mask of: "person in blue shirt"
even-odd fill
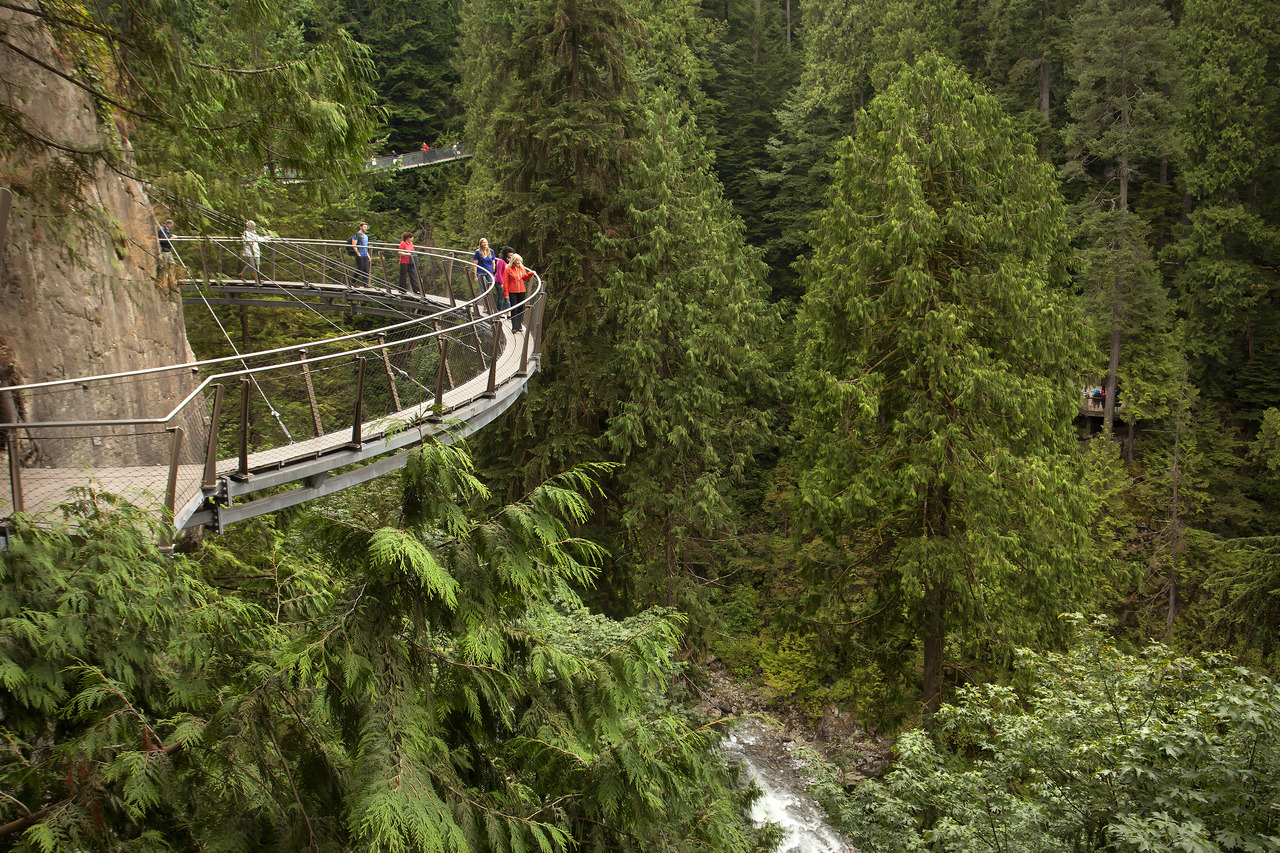
[[[488,288],[495,280],[495,256],[486,238],[480,238],[479,246],[473,256],[476,267],[472,274],[475,278],[479,289]]]
[[[368,247],[368,222],[361,222],[356,234],[351,237],[349,241],[355,254],[355,260],[357,272],[355,285],[368,287],[370,283],[370,251]]]

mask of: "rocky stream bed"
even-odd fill
[[[852,720],[831,707],[816,724],[801,715],[776,712],[763,691],[742,686],[713,663],[705,669],[709,678],[698,710],[717,718],[734,718],[724,749],[728,761],[740,763],[764,793],[753,809],[753,819],[778,823],[787,834],[778,849],[782,853],[856,853],[856,848],[826,823],[821,807],[807,794],[803,752],[812,751],[843,770],[846,787],[883,774],[889,767],[893,743],[886,738],[871,736]]]

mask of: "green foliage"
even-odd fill
[[[1073,38],[1070,72],[1076,84],[1067,102],[1074,122],[1065,132],[1070,159],[1064,170],[1071,177],[1084,177],[1091,158],[1099,158],[1114,165],[1119,208],[1128,210],[1128,186],[1144,158],[1170,155],[1173,143],[1173,111],[1165,89],[1173,80],[1172,27],[1168,13],[1156,0],[1084,0],[1072,20]]]
[[[3,702],[0,825],[21,850],[105,849],[126,845],[164,849],[564,850],[580,845],[622,850],[750,850],[757,841],[744,816],[752,794],[737,787],[713,750],[719,735],[667,701],[680,620],[655,610],[618,624],[587,612],[569,588],[587,582],[600,550],[570,535],[566,525],[584,519],[595,470],[572,471],[484,518],[469,508],[487,497],[463,449],[434,446],[416,451],[405,470],[399,523],[358,524],[354,519],[307,519],[305,540],[257,524],[240,534],[252,558],[243,563],[221,548],[205,554],[203,567],[156,551],[156,529],[137,511],[92,494],[70,513],[77,528],[31,526],[26,519],[0,559],[0,698]]]
[[[1078,367],[1079,329],[1059,290],[1065,234],[1061,201],[1029,144],[1014,135],[998,104],[942,59],[926,57],[867,108],[855,139],[843,144],[829,203],[810,238],[816,250],[806,264],[807,292],[798,324],[801,454],[807,469],[801,474],[799,511],[806,530],[850,551],[848,562],[813,566],[817,590],[837,594],[851,564],[877,572],[883,598],[870,609],[896,617],[925,640],[925,699],[937,701],[944,638],[958,633],[966,644],[1046,639],[1057,633],[1053,613],[1088,589],[1078,558],[1087,551],[1084,506],[1071,463],[1074,370]]]
[[[697,567],[711,563],[710,543],[735,531],[736,522],[730,489],[760,446],[769,439],[769,415],[759,402],[777,397],[777,383],[770,377],[766,343],[778,322],[762,296],[760,263],[743,242],[742,228],[721,195],[695,123],[668,92],[658,92],[638,124],[642,137],[631,180],[619,197],[630,208],[631,240],[611,240],[605,245],[627,259],[625,266],[609,272],[599,295],[603,326],[616,340],[608,356],[618,400],[610,407],[602,444],[623,466],[618,473],[622,525],[634,539],[636,555],[652,568],[644,598],[669,601],[683,574],[703,574]]]
[[[824,787],[829,812],[863,849],[957,851],[1035,850],[1040,851],[1264,851],[1280,845],[1280,821],[1270,805],[1280,791],[1280,690],[1272,681],[1219,656],[1183,657],[1155,645],[1134,656],[1120,652],[1098,630],[1081,628],[1074,649],[1064,654],[1019,653],[1019,667],[1029,686],[1024,694],[995,684],[963,690],[958,704],[940,710],[934,735],[914,731],[897,741],[897,765],[883,780],[863,783],[848,797],[831,780]]]
[[[377,91],[386,111],[386,148],[402,153],[418,150],[424,142],[434,146],[456,132],[462,110],[457,98],[459,76],[452,59],[458,37],[459,20],[458,5],[454,0],[433,0],[426,2],[399,0],[381,0],[370,5],[361,22],[362,41],[370,47],[377,69]]]
[[[63,520],[17,517],[8,548],[0,553],[0,748],[0,788],[7,793],[0,807],[6,850],[103,849],[115,843],[163,846],[144,818],[156,814],[175,840],[193,831],[200,815],[193,809],[190,752],[201,744],[223,691],[244,689],[243,674],[254,667],[256,655],[268,651],[269,615],[254,603],[218,592],[183,557],[166,558],[153,545],[162,530],[148,515],[111,496],[90,491],[82,494]]]
[[[1187,65],[1177,90],[1186,119],[1181,123],[1179,181],[1194,208],[1164,259],[1176,265],[1175,295],[1189,322],[1189,353],[1198,376],[1203,376],[1207,393],[1233,397],[1257,357],[1273,349],[1277,330],[1270,324],[1277,281],[1274,261],[1278,238],[1275,210],[1264,201],[1274,178],[1280,147],[1280,96],[1274,58],[1280,47],[1280,22],[1273,4],[1262,2],[1220,3],[1209,0],[1188,2],[1179,29],[1179,47]],[[1274,365],[1266,364],[1265,392],[1249,404],[1251,418],[1275,403]]]
[[[793,46],[788,40],[784,10],[780,4],[761,4],[740,0],[716,11],[720,31],[711,43],[716,74],[708,84],[708,96],[718,108],[715,116],[717,172],[726,196],[746,225],[746,239],[752,246],[760,246],[783,235],[765,216],[774,195],[762,173],[772,165],[767,143],[779,130],[774,111],[795,83],[800,68],[798,40]]]

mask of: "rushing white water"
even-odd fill
[[[820,806],[805,791],[803,778],[799,772],[800,763],[780,744],[768,736],[764,724],[757,720],[747,719],[735,726],[724,745],[725,754],[730,761],[739,762],[764,793],[753,807],[752,818],[759,823],[772,822],[782,826],[786,834],[778,849],[780,853],[850,853],[856,849],[836,831],[824,823],[825,816]]]

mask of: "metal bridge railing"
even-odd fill
[[[367,447],[372,451],[405,429],[439,423],[460,407],[496,393],[505,382],[529,376],[540,353],[543,285],[535,276],[527,301],[527,334],[515,336],[489,308],[494,304],[491,280],[476,288],[469,263],[452,252],[417,251],[421,292],[401,293],[380,268],[369,288],[347,285],[353,267],[342,261],[343,241],[267,241],[252,283],[226,275],[234,259],[243,257],[243,242],[236,238],[175,238],[175,247],[187,263],[180,277],[189,302],[387,317],[376,329],[349,332],[269,350],[159,368],[0,388],[0,449],[7,458],[0,475],[0,519],[18,510],[44,510],[65,502],[80,489],[102,489],[141,503],[161,503],[180,527],[203,503],[253,491],[255,481],[281,483],[279,472],[309,461]],[[101,415],[122,410],[137,413],[128,419]]]

